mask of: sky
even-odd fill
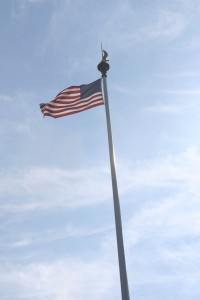
[[[1,300],[78,300],[82,299],[121,300],[110,169],[106,126],[105,107],[100,106],[81,113],[57,119],[42,116],[38,104],[51,101],[61,90],[70,86],[91,83],[102,76],[96,68],[101,59],[101,41],[108,54],[110,67],[107,80],[122,220],[128,280],[131,300],[198,300],[200,293],[200,126],[200,2],[196,0],[113,0],[107,1],[74,0],[0,0],[0,102],[1,106],[0,133],[0,294]]]

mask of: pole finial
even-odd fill
[[[97,67],[100,72],[102,73],[102,77],[106,77],[107,76],[106,74],[110,67],[108,63],[107,64],[108,59],[107,61],[108,54],[107,51],[101,49],[102,51],[102,59],[100,63],[99,63]],[[101,47],[102,49],[102,45],[101,43]]]

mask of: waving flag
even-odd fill
[[[104,104],[101,89],[101,78],[89,84],[78,86],[71,86],[65,89],[58,94],[55,99],[48,103],[44,103],[40,104],[40,109],[44,116],[50,116],[54,118],[57,118],[80,112]]]

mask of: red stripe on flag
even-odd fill
[[[104,104],[105,103],[101,103],[97,104],[94,104],[91,106],[87,108],[80,109],[79,111],[65,112],[67,113],[59,114],[58,116],[54,116],[51,114],[45,113],[44,116],[50,116],[54,118],[57,118],[69,115],[74,114],[81,112],[85,110],[89,110],[88,109],[96,107]]]
[[[65,106],[61,108],[61,107],[50,106],[50,104],[46,105],[42,110],[42,111],[45,115],[46,110],[47,111],[53,115],[54,114],[60,113],[64,111],[67,111],[74,110],[75,112],[83,108],[87,109],[88,106],[91,106],[92,103],[95,103],[100,102],[98,103],[103,104],[102,98],[100,97],[92,97],[95,98],[88,101],[86,101],[84,102],[86,103],[82,103],[85,101],[80,101],[79,100],[79,105],[73,106]]]

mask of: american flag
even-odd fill
[[[44,103],[40,104],[40,109],[44,116],[50,116],[54,118],[57,118],[73,114],[104,104],[101,89],[101,78],[89,84],[78,86],[71,86],[65,89],[58,94],[55,99],[48,103]]]

